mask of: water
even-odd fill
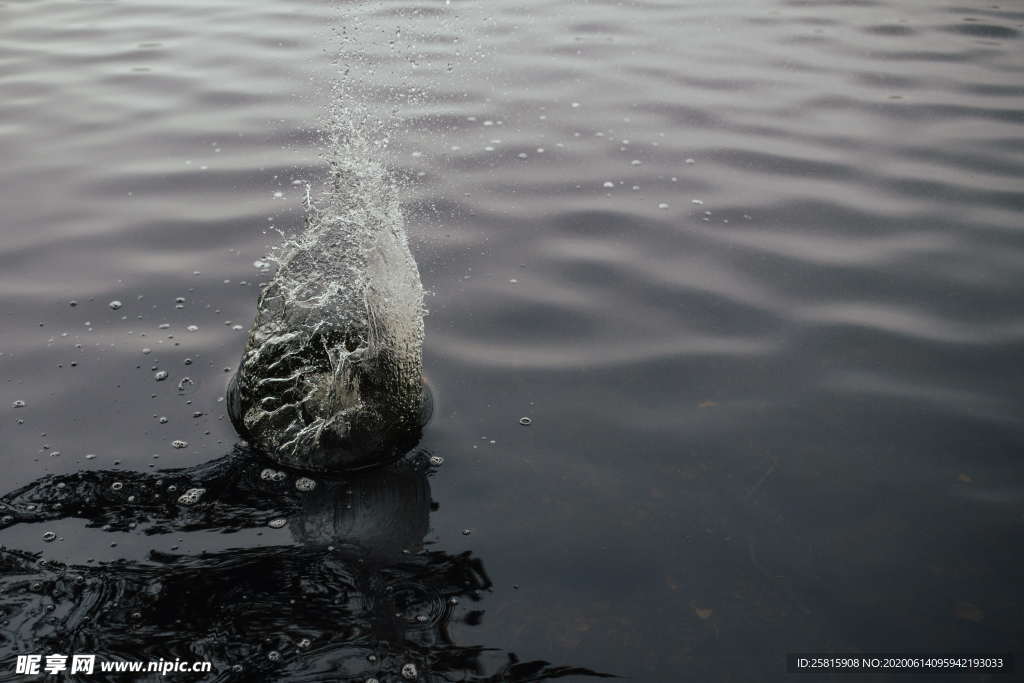
[[[0,185],[4,212],[0,259],[0,433],[4,466],[2,680],[14,680],[13,653],[96,652],[105,658],[210,658],[218,680],[398,680],[409,663],[419,675],[522,680],[605,673],[641,680],[782,681],[787,651],[1021,650],[1022,415],[1024,88],[1023,13],[1014,3],[928,2],[408,2],[39,2],[0,5]],[[436,403],[416,456],[399,468],[299,490],[298,478],[240,448],[220,398],[243,351],[270,249],[303,228],[305,186],[322,187],[324,117],[340,99],[358,108],[352,120],[388,131],[381,159],[400,185],[401,208],[427,296],[423,365]],[[206,490],[193,505],[176,503],[192,489]]]

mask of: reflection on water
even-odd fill
[[[399,680],[404,666],[408,680],[534,681],[571,675],[603,676],[587,669],[521,660],[513,653],[457,642],[456,631],[481,623],[485,613],[485,594],[493,586],[482,561],[470,552],[453,554],[423,546],[432,507],[426,455],[420,454],[393,467],[340,480],[311,479],[271,468],[252,452],[241,448],[217,461],[189,469],[139,473],[100,471],[45,477],[3,497],[3,526],[73,517],[110,531],[138,528],[147,534],[183,534],[204,530],[235,532],[245,528],[287,529],[293,542],[199,554],[152,551],[146,559],[66,565],[19,550],[0,550],[1,647],[20,653],[90,653],[102,660],[210,660],[218,680],[367,680]],[[411,663],[419,676],[408,677]]]

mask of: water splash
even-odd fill
[[[424,401],[422,380],[423,292],[418,269],[408,246],[397,185],[382,159],[387,138],[371,141],[362,127],[339,113],[324,138],[329,172],[321,195],[314,201],[307,192],[305,229],[266,258],[279,266],[273,279],[263,291],[241,363],[229,389],[228,402],[233,421],[240,434],[278,463],[301,469],[319,471],[353,470],[386,463],[402,455],[418,438]]]

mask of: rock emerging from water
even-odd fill
[[[229,414],[240,435],[279,464],[308,471],[349,471],[389,463],[404,454],[418,440],[424,412],[425,392],[422,381],[423,293],[418,270],[409,248],[395,185],[383,165],[373,160],[368,144],[352,136],[332,140],[331,180],[319,201],[308,201],[305,232],[284,244],[275,258],[279,270],[260,296],[257,313],[240,365],[228,388]]]

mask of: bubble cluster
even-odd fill
[[[207,490],[203,488],[190,488],[178,498],[178,503],[184,505],[193,505],[199,502],[199,501]]]
[[[299,477],[295,483],[295,487],[298,491],[307,492],[314,490],[316,487],[316,482],[312,479],[305,477]]]
[[[181,440],[174,440],[171,444],[173,448],[178,449],[183,449],[189,446],[188,442]]]
[[[269,468],[262,469],[261,476],[261,480],[267,481],[280,482],[285,480],[288,476],[282,471],[280,471]]]

